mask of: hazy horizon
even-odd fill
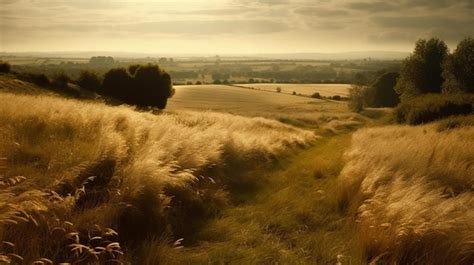
[[[373,0],[363,1],[352,1],[266,0],[219,0],[137,1],[48,1],[10,0],[1,2],[1,52],[92,52],[96,51],[161,54],[232,55],[307,53],[332,53],[370,51],[410,52],[418,38],[438,37],[446,41],[451,49],[463,38],[474,35],[474,29],[465,26],[474,23],[474,3],[469,0],[454,1],[444,0],[431,1],[421,0],[411,1],[405,0],[386,2]]]

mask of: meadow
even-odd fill
[[[2,258],[15,260],[17,254],[29,262],[45,257],[56,262],[83,262],[110,259],[109,252],[99,250],[107,246],[105,236],[93,243],[82,231],[95,231],[110,228],[119,233],[121,242],[128,248],[139,239],[160,235],[166,232],[183,236],[191,232],[194,223],[218,210],[228,199],[223,187],[237,181],[237,176],[230,169],[239,165],[270,161],[292,146],[301,147],[315,140],[315,135],[311,132],[262,118],[248,118],[211,112],[173,111],[159,115],[137,112],[128,107],[110,107],[94,102],[83,102],[42,95],[35,96],[1,93],[1,140],[0,156],[4,162],[2,176],[1,228],[0,233],[2,240],[11,243],[15,251]],[[69,252],[70,244],[83,250]],[[78,236],[71,239],[71,233]],[[188,226],[189,218],[193,221]]]
[[[224,85],[175,86],[175,93],[165,110],[145,110],[125,105],[107,106],[99,97],[80,100],[64,97],[8,75],[1,75],[0,80],[0,234],[0,261],[7,264],[55,264],[61,262],[76,264],[120,263],[125,264],[407,264],[418,263],[471,264],[474,257],[472,226],[474,199],[472,170],[474,158],[472,116],[452,118],[421,126],[393,125],[392,111],[385,109],[368,109],[358,114],[349,111],[347,102]]]
[[[184,86],[174,86],[176,91],[174,96],[170,98],[167,109],[172,110],[184,109],[204,111],[209,110],[251,117],[263,117],[276,120],[291,125],[304,128],[317,129],[333,131],[342,130],[360,125],[364,117],[349,112],[347,106],[346,102],[337,101],[325,99],[316,99],[308,97],[281,93],[276,93],[276,91],[269,91],[224,85],[188,85]]]
[[[474,144],[472,140],[474,135],[474,128],[470,126],[448,129],[437,124],[433,124],[418,127],[402,126],[391,126],[361,130],[354,134],[352,147],[345,154],[346,163],[339,177],[341,188],[340,204],[355,216],[359,228],[360,240],[368,259],[377,264],[409,264],[421,262],[427,264],[471,264],[474,259],[473,223],[474,217]]]
[[[322,97],[342,96],[347,97],[349,93],[350,84],[279,84],[277,83],[265,84],[259,83],[261,84],[238,84],[236,85],[246,87],[268,91],[276,91],[278,87],[281,89],[281,93],[292,94],[294,92],[299,95],[311,96],[315,93],[319,93]]]

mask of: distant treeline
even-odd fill
[[[52,63],[53,61],[46,59],[40,64],[30,64],[12,65],[13,71],[48,75],[50,78],[63,72],[74,79],[79,77],[83,70],[92,71],[102,75],[112,68],[122,67],[127,68],[135,61],[148,61],[155,64],[164,65],[169,69],[168,73],[176,83],[184,84],[188,82],[215,83],[245,83],[253,80],[259,82],[300,83],[352,83],[357,73],[363,73],[367,75],[372,75],[380,69],[390,69],[394,71],[399,71],[400,61],[392,60],[382,61],[366,59],[362,60],[332,61],[263,61],[259,64],[259,61],[218,61],[214,62],[204,61],[199,61],[191,63],[185,61],[177,62],[173,58],[145,59],[132,59],[128,61],[120,61],[108,56],[91,57],[87,63],[79,62],[68,62]]]

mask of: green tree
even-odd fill
[[[60,73],[55,76],[54,76],[52,81],[51,83],[53,87],[60,88],[68,88],[68,84],[71,80],[69,76],[64,73]]]
[[[398,78],[400,73],[393,72],[389,72],[383,74],[377,78],[373,84],[367,88],[367,92],[365,98],[367,105],[373,107],[393,107],[397,105],[400,101],[399,96],[394,89]]]
[[[400,75],[395,90],[404,98],[411,97],[415,95],[427,93],[439,93],[441,92],[444,79],[442,76],[442,65],[448,54],[448,48],[444,42],[435,38],[427,40],[418,40],[415,47],[414,53],[404,60],[401,68]]]
[[[172,96],[173,92],[171,78],[169,74],[159,68],[158,65],[149,64],[144,66],[140,66],[136,71],[135,75],[133,79],[133,85],[135,90],[133,98],[136,104],[140,106],[151,106],[158,107],[159,109],[163,109],[166,107],[168,98]]]
[[[88,71],[82,71],[79,77],[76,82],[81,87],[90,91],[99,92],[101,89],[101,82],[99,78],[95,73]]]
[[[351,110],[355,112],[361,112],[363,109],[366,101],[367,91],[367,87],[369,83],[369,79],[365,74],[361,73],[356,73],[354,77],[353,77],[351,89],[350,87],[349,92],[349,100],[348,105]],[[339,95],[336,99],[336,95],[331,98],[335,100],[340,100],[340,96]]]
[[[9,63],[0,61],[0,72],[5,73],[9,73],[11,71],[11,67]]]
[[[132,79],[131,77],[124,68],[115,68],[108,71],[104,76],[103,85],[103,89],[104,93],[110,96],[114,97],[123,101],[129,103],[132,97]]]
[[[467,92],[474,93],[474,39],[470,38],[466,38],[459,43],[453,54],[449,55],[443,66],[443,75],[445,82],[443,85],[443,92],[451,93],[456,92]]]

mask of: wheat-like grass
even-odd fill
[[[215,181],[204,176],[209,168],[224,168],[229,164],[237,162],[242,163],[272,159],[292,146],[303,146],[316,138],[313,133],[264,118],[247,118],[239,116],[212,112],[174,111],[157,114],[136,111],[128,106],[111,107],[97,102],[84,102],[49,96],[35,96],[0,93],[0,155],[5,163],[0,192],[0,226],[36,222],[37,228],[27,225],[21,225],[14,229],[0,230],[0,240],[15,240],[21,254],[32,260],[41,257],[42,253],[54,252],[46,245],[55,244],[46,229],[54,219],[71,220],[83,230],[97,223],[104,227],[118,228],[126,239],[128,230],[130,235],[141,229],[155,229],[162,232],[179,219],[190,203],[194,206],[207,203],[199,208],[206,209],[213,208],[214,198],[225,195],[219,187],[210,187]],[[11,185],[4,185],[17,176],[25,176]],[[135,214],[132,219],[126,217],[130,212]],[[181,206],[170,210],[175,205]]]
[[[346,198],[354,206],[358,206],[357,215],[369,261],[402,264],[412,263],[435,264],[471,264],[474,259],[474,143],[474,127],[468,127],[438,132],[435,124],[417,127],[395,126],[362,130],[354,134],[352,147],[346,154],[347,163],[340,176]]]

